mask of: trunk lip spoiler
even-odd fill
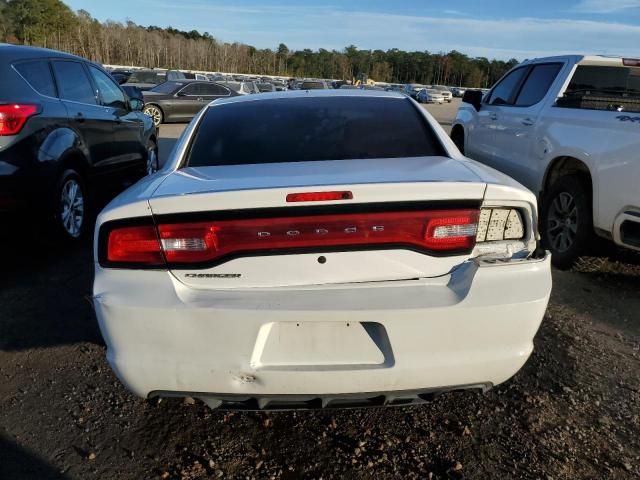
[[[207,211],[159,214],[153,213],[153,217],[156,223],[176,223],[215,220],[305,216],[333,214],[366,213],[401,211],[413,211],[431,209],[449,209],[480,208],[484,199],[471,200],[464,199],[462,200],[438,200],[416,201],[384,202],[356,202],[352,203],[292,205],[279,207],[271,207]]]

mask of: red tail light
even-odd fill
[[[141,226],[118,228],[113,230],[109,233],[107,247],[107,261],[113,263],[132,263],[153,266],[163,265],[164,261],[159,240],[154,226],[151,225],[147,226]]]
[[[640,59],[623,58],[623,65],[626,66],[632,67],[636,67],[640,66]]]
[[[108,237],[108,249],[107,262],[157,265],[163,262],[163,253],[168,265],[217,263],[234,256],[303,250],[353,248],[407,248],[425,252],[444,253],[463,253],[471,250],[475,244],[479,211],[474,209],[452,210],[361,213],[212,221],[177,224],[160,224],[157,228],[157,236],[154,227],[128,227],[112,230]]]
[[[38,108],[36,105],[28,104],[6,104],[4,105],[0,105],[0,136],[14,135],[20,132],[29,117],[33,116],[38,112]]]

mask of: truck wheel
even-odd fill
[[[454,143],[461,153],[464,155],[464,132],[462,128],[458,127],[459,128],[454,128],[454,129],[451,134],[451,138]]]
[[[586,179],[579,176],[566,176],[558,179],[544,196],[541,215],[541,226],[543,245],[552,252],[552,264],[561,269],[571,268],[580,256],[585,254],[589,251],[594,239],[592,204],[592,195]]]

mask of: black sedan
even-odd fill
[[[188,121],[205,106],[212,101],[221,98],[225,98],[238,95],[235,91],[223,85],[207,81],[194,81],[185,80],[181,81],[168,81],[161,84],[148,91],[143,91],[145,106],[143,111],[152,118],[155,125],[157,126],[165,122],[184,122]]]

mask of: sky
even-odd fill
[[[292,50],[307,48],[341,49],[352,44],[362,49],[397,49],[413,51],[447,52],[454,49],[473,57],[482,56],[506,60],[510,58],[523,59],[567,53],[607,54],[640,56],[640,0],[364,0],[347,2],[332,0],[108,0],[64,0],[73,10],[84,9],[99,20],[131,21],[144,26],[153,25],[208,32],[220,41],[245,43],[261,48],[275,48],[283,42]]]

